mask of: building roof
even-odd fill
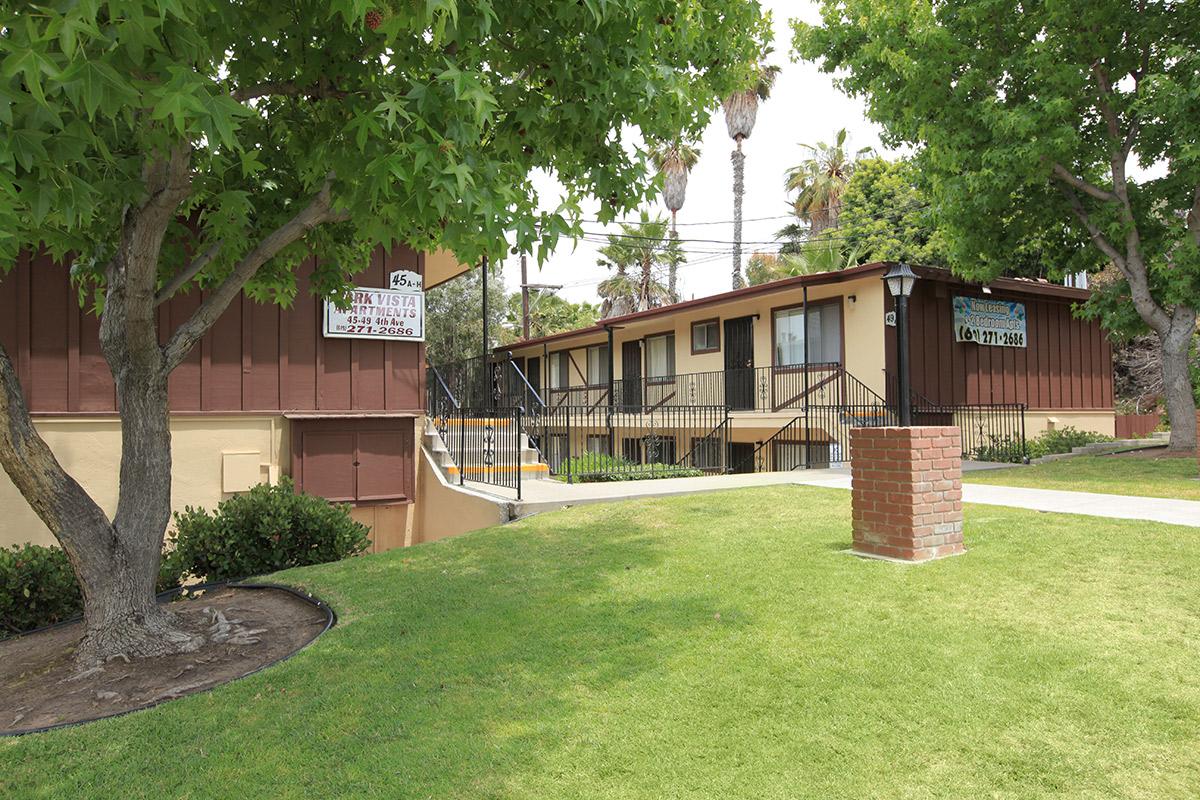
[[[862,278],[877,273],[881,275],[896,263],[880,261],[841,270],[801,275],[650,309],[604,319],[592,326],[516,342],[494,348],[494,351],[504,351],[593,334],[605,333],[607,329],[688,310],[786,291],[805,286],[834,284]],[[1089,290],[1072,288],[1041,280],[1001,277],[987,283],[987,287],[1008,292],[1049,296],[1070,300],[1087,300],[1091,294]],[[960,285],[981,287],[985,285],[965,280],[942,268],[913,266],[921,278]]]

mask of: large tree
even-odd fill
[[[504,248],[509,233],[521,251],[545,253],[561,235],[579,229],[572,219],[583,196],[600,197],[606,219],[643,203],[653,192],[652,170],[624,138],[698,135],[718,99],[744,80],[767,32],[758,2],[493,0],[49,0],[0,8],[0,259],[6,270],[22,249],[45,248],[60,259],[74,253],[74,277],[99,297],[101,346],[115,380],[122,425],[119,501],[111,519],[63,469],[31,422],[11,360],[0,350],[0,464],[68,553],[85,600],[85,635],[77,652],[82,663],[114,655],[154,655],[197,646],[152,594],[170,510],[171,454],[166,378],[243,289],[258,299],[286,302],[296,290],[293,268],[307,252],[319,256],[313,286],[322,295],[338,297],[373,247],[398,241],[419,249],[446,247],[468,264]],[[161,331],[155,309],[174,293],[198,286],[207,288],[196,313],[170,331]],[[529,176],[533,169],[551,171],[566,189],[561,211],[540,214]]]
[[[1106,286],[1086,307],[1113,330],[1150,329],[1159,340],[1173,451],[1196,448],[1196,408],[1188,380],[1188,348],[1195,331],[1200,290],[1200,5],[1193,2],[1134,0],[1065,0],[1052,4],[988,0],[954,0],[934,4],[889,0],[823,0],[821,26],[794,22],[796,51],[802,58],[820,59],[845,91],[867,98],[869,116],[883,125],[890,144],[915,144],[955,269],[982,281],[1008,270],[1014,254],[1035,242],[1050,275],[1114,264],[1122,278]],[[1135,164],[1147,170],[1135,181]]]
[[[643,210],[639,222],[620,224],[621,233],[607,234],[608,242],[599,251],[598,265],[614,270],[615,274],[598,285],[597,290],[602,300],[602,316],[607,318],[661,306],[671,302],[669,290],[661,278],[684,260],[676,239],[670,238],[667,221],[661,218],[653,219]]]
[[[757,62],[748,80],[737,90],[728,95],[723,102],[727,132],[736,145],[731,157],[733,168],[734,229],[733,261],[731,287],[737,289],[745,285],[742,271],[742,220],[743,212],[745,160],[742,143],[751,136],[756,123],[759,105],[768,99],[780,72],[780,66],[766,63],[765,59],[770,56],[772,49],[766,48],[761,62]]]
[[[649,152],[653,163],[663,179],[663,201],[671,213],[671,224],[670,233],[672,240],[678,243],[677,214],[684,204],[689,173],[699,160],[700,152],[694,145],[677,138],[667,142],[652,143]],[[669,270],[668,290],[671,302],[679,302],[677,279],[678,263],[672,263]]]
[[[429,364],[436,366],[480,357],[483,351],[483,282],[481,269],[473,269],[461,276],[426,292],[426,314],[425,333],[426,359]],[[502,273],[496,262],[492,262],[488,278],[488,308],[490,344],[503,337],[503,326],[507,299]]]
[[[537,338],[593,326],[600,317],[601,309],[598,304],[583,302],[576,303],[565,299],[548,289],[534,289],[529,292],[530,318],[530,338]],[[504,317],[504,326],[502,330],[502,344],[510,344],[523,340],[523,320],[522,295],[518,292],[507,296]]]
[[[871,148],[861,148],[852,155],[847,152],[846,144],[847,130],[843,128],[836,132],[833,145],[821,141],[814,145],[801,144],[810,154],[805,160],[789,169],[785,175],[785,189],[790,192],[798,192],[793,204],[796,216],[809,224],[810,232],[815,235],[828,228],[837,228],[842,198],[854,172],[857,162]]]

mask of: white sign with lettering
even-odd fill
[[[425,297],[420,291],[383,289],[357,287],[352,290],[351,306],[343,310],[326,300],[323,330],[324,336],[331,338],[360,338],[405,341],[424,341]]]
[[[956,296],[952,300],[955,341],[976,343],[980,345],[1025,348],[1027,344],[1027,323],[1025,306],[1021,303],[985,298],[976,298]]]
[[[423,278],[419,273],[408,270],[398,270],[391,273],[389,277],[389,288],[393,290],[412,293],[421,292],[423,289]]]

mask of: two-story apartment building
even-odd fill
[[[876,263],[835,272],[805,275],[608,319],[591,327],[518,343],[497,350],[529,383],[522,391],[537,397],[549,417],[562,408],[603,410],[605,419],[560,416],[539,447],[552,468],[565,457],[591,451],[644,459],[638,436],[612,428],[648,424],[628,416],[676,408],[728,408],[728,420],[719,433],[730,449],[722,469],[743,469],[753,454],[756,468],[779,468],[841,460],[847,426],[894,422],[897,357],[893,300],[881,279],[891,264]],[[1112,434],[1114,428],[1112,366],[1109,343],[1096,322],[1075,318],[1071,306],[1087,299],[1088,291],[1043,282],[1001,278],[984,287],[966,282],[942,269],[916,268],[920,277],[910,301],[911,373],[917,424],[953,422],[963,427],[968,457],[995,457],[996,445],[1010,445],[1052,427],[1070,426]],[[708,448],[697,421],[687,437],[655,432],[656,451],[661,461],[697,466],[695,454]],[[536,412],[542,406],[526,397],[518,400]],[[653,423],[660,429],[665,425],[661,412]]]

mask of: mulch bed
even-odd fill
[[[171,603],[185,630],[203,635],[207,643],[196,652],[146,659],[113,658],[100,670],[80,677],[71,656],[84,630],[80,621],[0,642],[0,735],[92,720],[143,708],[208,689],[246,675],[286,657],[308,644],[327,628],[331,612],[286,590],[269,588],[250,589],[227,586],[205,590],[200,596]]]

